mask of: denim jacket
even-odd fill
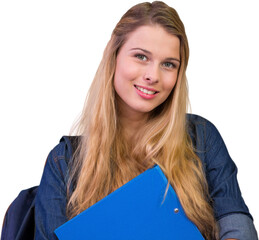
[[[229,155],[223,140],[215,126],[207,120],[197,115],[187,114],[188,132],[192,140],[194,148],[203,165],[209,187],[209,192],[213,202],[214,213],[220,229],[220,239],[235,238],[245,240],[258,240],[256,231],[253,223],[253,219],[242,197],[237,180],[237,168]],[[68,220],[66,216],[67,192],[67,183],[69,175],[68,163],[72,155],[72,147],[68,137],[62,137],[59,144],[50,152],[47,159],[35,202],[35,215],[36,231],[35,240],[47,240],[57,239],[53,231]]]

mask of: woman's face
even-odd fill
[[[115,90],[118,96],[118,103],[120,111],[127,117],[131,117],[137,114],[144,114],[148,113],[165,101],[174,87],[176,82],[180,65],[180,41],[177,37],[166,32],[161,26],[155,25],[149,25],[147,26],[141,26],[129,35],[127,40],[120,50],[117,56],[114,83]]]

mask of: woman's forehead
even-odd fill
[[[170,34],[162,27],[158,25],[145,25],[139,27],[131,33],[128,36],[126,41],[122,47],[124,50],[129,51],[132,49],[137,48],[145,49],[153,54],[161,55],[161,56],[169,58],[170,57],[179,57],[180,55],[179,51],[180,47],[180,41],[178,37],[174,35]]]

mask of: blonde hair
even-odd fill
[[[216,239],[216,226],[212,208],[209,202],[208,188],[201,161],[194,152],[191,140],[187,132],[186,114],[188,103],[188,92],[186,74],[185,74],[189,56],[189,48],[184,26],[175,10],[161,1],[156,1],[152,3],[147,2],[135,5],[124,14],[116,26],[106,47],[100,64],[88,93],[83,111],[79,121],[75,128],[75,133],[82,137],[70,168],[70,176],[68,189],[73,188],[72,194],[68,198],[67,213],[69,218],[72,218],[147,169],[155,164],[159,165],[167,177],[177,194],[188,218],[197,226],[206,239]],[[165,29],[169,33],[176,36],[180,39],[180,57],[181,63],[176,84],[166,101],[151,112],[147,122],[135,137],[132,145],[127,145],[123,136],[116,104],[116,95],[113,84],[117,54],[119,50],[127,40],[128,35],[140,26],[157,24]]]

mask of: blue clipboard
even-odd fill
[[[147,170],[130,181],[67,222],[56,229],[55,233],[60,240],[113,240],[205,240],[197,228],[186,216],[175,192],[170,184],[165,200],[164,195],[168,180],[158,165],[156,166]]]

